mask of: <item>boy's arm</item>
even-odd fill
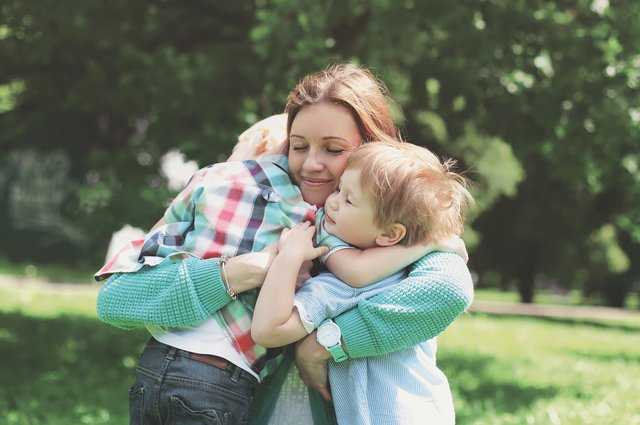
[[[356,248],[339,250],[329,256],[325,263],[328,269],[341,280],[353,287],[363,287],[380,280],[406,267],[421,258],[434,248],[432,246],[416,245],[409,247],[396,245],[388,247],[378,247],[361,250]]]
[[[311,260],[327,251],[324,247],[314,248],[311,240],[314,228],[305,223],[295,227],[283,237],[284,243],[270,267],[259,295],[253,314],[251,332],[252,338],[256,343],[265,347],[279,347],[298,340],[307,335],[307,333],[297,312],[294,308],[294,298],[299,269],[306,260]]]
[[[286,345],[303,337],[307,334],[293,305],[297,277],[303,258],[299,255],[289,255],[281,253],[276,256],[273,262],[262,287],[253,314],[251,332],[252,339],[258,344],[265,347],[277,347]]]
[[[460,238],[456,236],[437,244],[419,244],[408,247],[397,245],[386,247],[378,247],[361,250],[356,248],[350,249],[342,249],[330,255],[326,262],[327,268],[341,280],[353,287],[363,287],[380,280],[414,263],[427,254],[434,251],[439,251],[455,253],[461,256],[466,262],[468,258],[464,244]]]

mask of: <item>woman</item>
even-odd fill
[[[306,77],[291,93],[287,102],[288,170],[306,202],[320,206],[336,188],[350,153],[362,143],[380,140],[397,140],[398,134],[392,120],[384,89],[367,71],[352,65],[340,65]],[[233,349],[238,346],[226,340],[212,319],[207,324],[219,337],[216,344],[165,344],[152,340],[141,357],[131,395],[132,423],[137,424],[143,415],[146,423],[204,423],[242,423],[246,420],[255,384],[260,377],[251,365],[262,364],[276,356],[273,352],[262,353],[250,366]],[[261,284],[269,263],[269,253],[247,253],[230,259],[225,263],[215,259],[186,258],[180,261],[167,262],[133,273],[112,275],[99,297],[99,313],[102,320],[123,327],[140,325],[189,326],[203,327],[201,323],[233,304],[232,297],[237,294],[249,293]],[[337,338],[349,357],[376,356],[408,347],[438,335],[470,304],[472,292],[469,276],[450,276],[435,263],[423,260],[416,263],[405,282],[387,293],[381,294],[336,318],[339,331]],[[328,398],[325,363],[330,356],[326,348],[317,344],[311,334],[298,348],[298,357],[302,378]],[[263,410],[253,420],[257,423],[266,423],[274,401],[263,395],[275,395],[282,381],[272,379],[261,392]],[[225,394],[218,387],[207,382],[211,374],[224,374],[223,379],[246,383],[241,393]],[[440,291],[442,302],[421,304],[419,308],[402,308],[432,291]],[[282,367],[276,375],[285,379],[287,370]],[[376,320],[382,310],[387,321]],[[135,294],[135,305],[131,305],[131,294]],[[396,320],[388,321],[390,310]],[[277,406],[282,414],[282,404],[279,400]],[[297,416],[292,423],[302,423]]]

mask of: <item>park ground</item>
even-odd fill
[[[449,378],[455,398],[458,425],[528,425],[532,424],[569,425],[640,425],[640,314],[623,310],[545,305],[524,306],[503,300],[489,292],[478,291],[477,300],[472,309],[450,327],[439,339],[439,365]],[[103,324],[95,318],[95,299],[99,286],[92,284],[52,284],[28,277],[0,276],[0,351],[4,364],[0,371],[0,423],[25,425],[112,424],[127,424],[127,391],[138,354],[146,339],[145,331],[126,332]]]

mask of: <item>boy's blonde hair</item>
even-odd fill
[[[467,188],[466,179],[451,170],[455,163],[452,159],[442,162],[428,149],[408,143],[379,142],[365,144],[355,150],[349,159],[347,168],[359,168],[362,190],[372,197],[375,207],[375,224],[384,229],[395,223],[402,223],[406,228],[406,235],[400,243],[409,246],[418,243],[437,242],[452,236],[462,234],[466,209],[474,201]]]

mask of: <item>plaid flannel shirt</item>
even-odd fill
[[[98,280],[117,272],[135,272],[146,266],[155,266],[169,257],[191,255],[204,259],[238,255],[261,250],[270,244],[278,241],[281,231],[305,220],[314,221],[316,208],[304,201],[298,187],[292,183],[288,173],[288,164],[286,156],[274,155],[255,160],[214,164],[195,173],[185,188],[173,201],[162,218],[142,240],[132,241],[111,258],[95,275]],[[250,336],[252,312],[257,298],[257,289],[243,293],[216,313],[215,318],[230,336],[234,346],[243,356],[254,371],[263,378],[275,368],[281,359],[280,350],[268,350],[254,343]]]

